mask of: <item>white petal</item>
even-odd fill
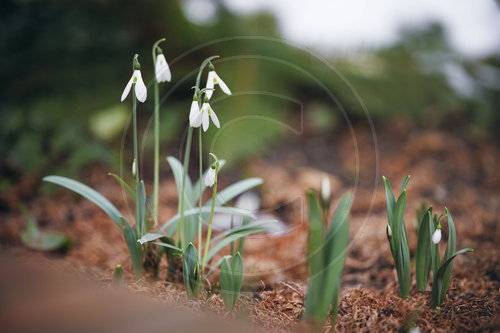
[[[209,121],[208,108],[209,104],[208,103],[204,103],[202,107],[202,118],[203,130],[206,132],[209,126]]]
[[[133,83],[134,75],[132,75],[132,76],[128,82],[123,92],[121,97],[121,101],[125,101],[124,100],[128,95],[131,89]]]
[[[191,107],[190,110],[189,119],[191,122],[191,118],[192,119],[200,113],[199,106],[197,101],[192,101]]]
[[[214,72],[214,78],[217,84],[219,84],[220,87],[225,94],[230,95],[232,94],[230,90],[223,80],[220,78],[216,72]]]
[[[168,83],[171,79],[171,74],[170,69],[166,60],[163,54],[158,54],[155,68],[155,72],[156,76],[158,82],[163,82],[168,81]]]
[[[212,121],[217,128],[220,128],[220,123],[217,116],[209,104],[207,110],[209,114]]]
[[[211,187],[214,185],[215,181],[215,175],[216,177],[215,169],[211,168],[210,168],[206,175],[205,180],[205,184],[207,187]]]
[[[327,175],[323,175],[322,177],[321,186],[321,194],[322,200],[326,203],[328,203],[330,201],[331,193],[331,186],[329,177]]]
[[[441,231],[440,229],[436,229],[436,231],[434,233],[432,237],[432,241],[434,244],[438,244],[440,242],[441,238]]]
[[[136,77],[135,91],[137,99],[141,102],[145,102],[145,101],[147,97],[147,90],[145,85],[142,79],[141,73],[139,70],[135,70],[134,73],[135,79]]]
[[[190,126],[196,128],[198,128],[202,123],[202,114],[203,113],[199,112],[198,113],[194,115],[192,119],[190,119]]]
[[[213,89],[216,82],[215,77],[216,74],[215,71],[210,71],[208,74],[206,88],[210,88]],[[209,99],[211,98],[214,91],[212,90],[207,90],[206,93],[207,98]]]

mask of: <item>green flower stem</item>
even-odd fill
[[[202,231],[202,198],[203,186],[202,179],[203,175],[202,154],[202,130],[200,125],[198,134],[199,140],[199,194],[199,204],[198,227],[198,246],[199,256],[201,259],[201,251]]]
[[[211,237],[212,229],[212,224],[214,212],[216,195],[217,187],[217,180],[218,166],[216,169],[215,177],[215,181],[213,187],[212,201],[211,210],[208,229],[203,260],[203,261],[201,273],[202,275],[205,270],[206,262]]]
[[[134,150],[135,172],[134,180],[135,198],[135,217],[137,237],[141,237],[140,215],[139,198],[140,185],[139,176],[139,168],[138,149],[137,126],[137,101],[135,91],[135,87],[136,83],[133,83],[132,88],[133,112],[133,142]]]
[[[155,228],[158,224],[158,218],[159,184],[159,122],[160,124],[159,111],[160,106],[159,103],[159,84],[155,77],[154,82],[154,174],[153,197],[153,219]],[[153,66],[156,66],[156,49],[159,43],[165,40],[165,37],[156,42],[153,46],[152,50]]]

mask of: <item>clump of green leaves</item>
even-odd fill
[[[317,196],[313,191],[309,191],[307,195],[309,206],[309,218],[310,226],[308,246],[308,263],[311,277],[305,302],[305,316],[313,320],[314,324],[320,324],[324,322],[329,312],[330,307],[332,306],[332,320],[335,324],[338,311],[338,299],[340,291],[340,279],[346,254],[346,250],[349,239],[349,215],[351,204],[351,194],[346,194],[341,201],[336,210],[331,220],[330,226],[326,228],[323,227],[328,225],[325,214],[321,213]]]
[[[57,233],[47,232],[41,231],[38,227],[36,220],[31,217],[28,221],[26,228],[21,234],[21,240],[25,246],[35,250],[42,251],[51,251],[62,250],[67,249],[71,247],[73,243],[71,239],[66,235]]]
[[[397,273],[400,296],[404,298],[408,297],[410,293],[410,284],[411,280],[410,271],[410,257],[407,233],[404,221],[404,217],[406,202],[406,191],[405,189],[411,176],[406,176],[402,183],[399,196],[396,202],[389,180],[385,177],[383,177],[386,199],[388,224],[387,222],[386,232]]]
[[[443,303],[450,283],[452,270],[455,257],[460,254],[474,251],[470,248],[465,248],[455,252],[456,248],[456,231],[453,219],[449,210],[445,207],[445,213],[438,218],[436,214],[432,216],[432,206],[427,211],[420,224],[418,239],[416,273],[417,271],[417,284],[419,290],[425,290],[428,282],[429,272],[432,266],[433,278],[431,296],[432,306],[439,310],[439,306]],[[448,223],[448,242],[442,260],[440,259],[439,246],[439,240],[432,236],[441,228],[440,222],[446,215]]]

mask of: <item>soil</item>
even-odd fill
[[[245,176],[257,176],[265,179],[260,191],[264,212],[271,213],[287,224],[287,232],[278,236],[259,234],[246,239],[244,252],[245,280],[242,295],[233,314],[226,314],[220,295],[206,292],[198,301],[187,300],[182,283],[166,281],[167,263],[161,262],[159,278],[135,283],[126,245],[118,227],[95,205],[64,190],[50,196],[34,196],[27,204],[31,215],[37,219],[42,229],[67,233],[73,240],[75,246],[65,253],[40,253],[25,249],[19,241],[19,235],[26,223],[26,216],[13,207],[14,199],[10,199],[11,208],[1,214],[0,239],[3,250],[9,250],[12,256],[28,262],[42,260],[51,267],[56,267],[106,286],[110,285],[113,269],[118,263],[124,267],[127,290],[183,308],[211,312],[228,321],[235,317],[251,322],[255,328],[278,332],[300,332],[310,328],[301,319],[303,313],[308,274],[306,262],[307,216],[304,194],[309,187],[318,190],[322,173],[329,173],[332,185],[332,200],[331,213],[343,194],[351,190],[355,196],[350,225],[350,242],[342,278],[342,290],[336,330],[368,332],[405,330],[414,325],[424,332],[475,331],[500,331],[500,271],[499,258],[500,174],[498,170],[500,155],[498,144],[493,141],[466,137],[460,132],[415,128],[406,120],[394,119],[377,129],[376,142],[370,127],[362,125],[325,136],[306,131],[301,136],[291,137],[242,169]],[[415,254],[416,242],[415,221],[416,211],[424,198],[439,213],[447,206],[453,215],[457,232],[457,248],[472,247],[474,252],[458,256],[454,264],[451,284],[440,313],[430,308],[430,287],[424,294],[416,291],[413,271],[411,296],[407,299],[399,299],[394,267],[385,233],[386,210],[381,175],[388,177],[396,191],[407,174],[411,174],[405,217],[411,254]],[[132,218],[133,207],[119,186],[110,179],[103,168],[97,167],[87,171],[85,181],[107,197]],[[176,213],[178,199],[173,178],[167,176],[161,184],[160,217],[168,218]],[[223,172],[219,181],[222,189],[236,179],[225,179]],[[210,287],[215,287],[218,273],[211,275]],[[332,323],[326,322],[324,328],[329,331]]]

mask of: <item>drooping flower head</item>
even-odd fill
[[[147,95],[147,89],[143,81],[140,69],[140,64],[138,60],[138,56],[137,53],[134,57],[133,66],[133,73],[123,92],[121,98],[123,102],[130,92],[133,84],[135,90],[136,98],[141,102],[145,102]]]
[[[157,52],[155,68],[155,72],[156,78],[159,83],[164,82],[170,82],[171,80],[171,72],[162,50],[158,45],[157,47]]]
[[[209,154],[214,158],[215,161],[212,164],[205,177],[205,185],[208,187],[212,187],[216,182],[217,184],[217,175],[219,167],[219,163],[217,157],[212,153]]]
[[[215,71],[214,65],[210,64],[209,66],[209,70],[206,87],[209,88],[213,89],[217,83],[217,85],[219,85],[223,92],[228,95],[231,95],[231,91],[225,83],[219,76]],[[209,100],[213,94],[213,90],[209,90],[205,93]]]
[[[189,118],[190,126],[196,128],[200,126],[202,122],[202,114],[200,108],[199,109],[198,96],[196,92],[193,97],[193,99],[190,110]]]

